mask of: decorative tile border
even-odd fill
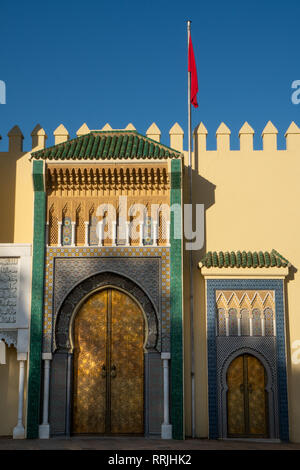
[[[206,279],[207,301],[207,337],[208,359],[208,376],[209,410],[209,438],[216,439],[219,437],[218,425],[217,378],[217,352],[215,328],[216,302],[216,291],[225,289],[232,290],[275,290],[276,324],[276,352],[278,393],[279,405],[279,432],[281,440],[285,441],[289,440],[288,403],[287,387],[286,364],[285,338],[284,299],[284,293],[283,280],[236,279],[226,279],[218,280]]]
[[[44,162],[40,161],[33,161],[33,168],[34,200],[34,236],[33,240],[32,281],[31,317],[30,330],[30,344],[28,390],[27,436],[27,438],[38,438],[38,431],[40,407],[41,373],[42,328],[43,302],[44,274],[45,240],[45,235],[46,197],[44,185]]]
[[[183,388],[183,312],[182,301],[183,297],[182,288],[182,239],[174,239],[174,214],[172,210],[171,215],[171,235],[170,239],[171,245],[170,255],[171,259],[171,413],[172,433],[174,439],[184,439],[184,427]],[[182,160],[172,160],[171,165],[171,205],[176,204],[181,205],[182,197]]]

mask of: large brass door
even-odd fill
[[[266,385],[266,375],[264,367],[258,359],[251,355],[246,354],[240,356],[233,360],[228,369],[227,374],[227,384],[228,388],[227,395],[227,413],[228,437],[268,437],[267,414],[267,394],[265,389]]]
[[[133,299],[124,293],[115,289],[106,289],[94,294],[86,301],[77,314],[74,323],[74,358],[73,381],[73,433],[122,434],[139,434],[144,432],[144,353],[143,349],[145,328],[143,314],[140,308]]]

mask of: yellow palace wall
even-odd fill
[[[16,126],[8,133],[9,141],[9,147],[7,152],[0,152],[0,199],[1,203],[0,210],[1,217],[0,230],[0,243],[32,244],[33,232],[33,196],[32,173],[32,165],[29,160],[31,155],[30,152],[23,152],[23,136],[19,128]],[[12,435],[14,426],[17,424],[18,402],[19,372],[19,363],[17,360],[17,352],[15,348],[6,346],[7,354],[7,361],[5,365],[0,365],[0,385],[1,407],[0,414],[1,418],[0,431],[0,435]],[[23,422],[26,422],[26,412],[27,408],[26,397],[27,380],[25,380],[24,402],[23,413]],[[25,368],[25,374],[28,375],[28,368],[26,363]]]
[[[0,408],[0,436],[11,436],[13,433],[13,429],[16,425],[18,412],[18,397],[19,375],[19,370],[17,358],[17,350],[12,346],[8,347],[5,344],[6,352],[6,364],[0,364],[0,389],[1,393]],[[25,403],[26,401],[27,386],[25,382]],[[25,421],[25,409],[23,412],[23,421]]]
[[[208,437],[208,417],[206,337],[205,293],[203,277],[197,266],[204,253],[210,251],[260,251],[277,250],[293,264],[286,285],[286,343],[289,409],[290,441],[300,442],[300,406],[299,402],[300,378],[300,356],[297,352],[300,348],[300,323],[299,308],[300,276],[299,272],[300,260],[299,240],[300,220],[300,213],[299,209],[300,193],[299,177],[300,173],[300,130],[293,122],[286,133],[286,150],[277,150],[277,131],[270,122],[262,132],[263,150],[253,150],[253,129],[246,123],[240,131],[240,150],[230,151],[230,130],[222,123],[217,132],[217,151],[206,151],[206,139],[207,131],[202,123],[194,131],[195,151],[193,158],[193,203],[205,203],[205,243],[202,251],[193,253],[194,265],[194,313],[196,412],[196,434],[200,437]],[[189,337],[190,333],[188,317],[189,307],[189,299],[185,295],[185,397],[186,433],[191,434],[190,354]],[[185,291],[188,292],[188,264],[185,258]],[[184,159],[187,163],[187,151]]]
[[[277,150],[277,130],[269,123],[263,132],[263,150],[253,150],[253,130],[246,124],[240,131],[240,150],[230,150],[230,130],[222,123],[217,132],[217,151],[206,150],[207,131],[201,123],[195,130],[195,152],[193,156],[193,203],[205,204],[205,242],[202,250],[193,252],[194,264],[194,325],[195,347],[196,425],[196,437],[208,437],[208,415],[205,296],[204,281],[197,266],[206,251],[267,250],[275,249],[291,262],[290,275],[286,285],[286,332],[290,435],[291,441],[300,442],[300,404],[297,398],[300,388],[300,362],[297,353],[300,343],[300,318],[298,314],[299,307],[300,277],[298,270],[300,263],[300,252],[298,245],[300,222],[299,212],[300,190],[299,180],[300,170],[300,130],[293,122],[286,133],[287,150]],[[23,152],[21,131],[16,126],[9,134],[9,152],[0,152],[0,184],[1,210],[0,243],[32,243],[33,229],[33,193],[30,156],[30,152]],[[184,265],[184,293],[185,319],[184,327],[185,349],[185,408],[186,434],[191,436],[191,407],[190,350],[188,256],[185,252]],[[183,151],[183,131],[176,123],[170,131],[170,147]],[[32,134],[32,148],[36,150],[45,146],[47,135],[38,125]],[[160,141],[160,132],[156,125],[152,138]],[[65,135],[55,137],[56,143],[68,139],[67,131]],[[0,374],[0,390],[5,375]],[[187,183],[187,171],[185,171],[185,183]],[[185,163],[188,152],[184,151]],[[188,191],[184,196],[187,203]]]
[[[32,165],[30,161],[31,152],[23,152],[23,136],[19,128],[16,126],[8,133],[9,139],[9,152],[0,152],[0,187],[1,213],[0,236],[0,243],[32,243],[33,233],[33,197],[32,172]]]

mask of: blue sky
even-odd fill
[[[193,111],[193,128],[202,120],[209,131],[208,148],[215,149],[215,131],[222,120],[232,130],[232,148],[238,148],[238,131],[245,120],[255,129],[255,148],[261,148],[261,132],[269,118],[279,130],[279,147],[284,147],[284,133],[293,119],[300,126],[300,106],[291,103],[291,83],[300,78],[299,43],[300,0],[271,1],[267,0],[244,2],[234,0],[222,1],[180,0],[140,1],[135,0],[95,1],[13,1],[1,0],[0,55],[0,79],[6,83],[6,105],[0,105],[0,152],[7,149],[6,133],[17,123],[25,136],[24,147],[29,151],[31,142],[30,133],[38,122],[49,135],[48,145],[53,144],[53,130],[61,123],[65,124],[72,138],[84,121],[92,129],[100,129],[107,121],[115,128],[123,128],[130,122],[143,134],[154,120],[162,131],[162,143],[169,143],[168,129],[177,121],[187,133],[187,55],[186,20],[192,20],[192,36],[198,74],[199,89],[198,98],[199,108]]]

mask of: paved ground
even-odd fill
[[[3,450],[112,450],[116,451],[121,450],[154,450],[158,451],[169,450],[231,450],[300,450],[300,444],[273,442],[262,442],[227,440],[224,441],[200,439],[187,439],[183,441],[178,441],[174,440],[170,441],[155,439],[120,437],[116,438],[106,437],[87,437],[83,438],[73,437],[71,439],[61,438],[55,438],[47,440],[14,440],[10,438],[0,438],[0,452]]]

